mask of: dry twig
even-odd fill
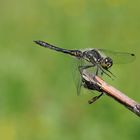
[[[140,104],[135,101],[127,96],[123,93],[115,88],[108,84],[103,80],[99,77],[91,74],[92,73],[89,73],[85,70],[83,70],[81,74],[82,74],[82,79],[83,77],[84,82],[86,82],[86,87],[87,85],[86,89],[87,88],[99,91],[99,92],[103,92],[107,95],[113,98],[120,103],[130,110],[137,115],[140,116]]]

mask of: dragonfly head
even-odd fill
[[[104,57],[106,58],[102,59],[101,63],[100,61],[102,67],[107,70],[108,69],[113,65],[113,60],[109,57]]]

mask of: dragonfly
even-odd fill
[[[78,67],[78,69],[82,75],[82,71],[91,68],[96,68],[95,73],[95,75],[98,75],[100,71],[101,75],[105,74],[111,78],[112,78],[112,76],[116,77],[115,76],[109,69],[114,65],[112,64],[120,64],[129,63],[134,61],[136,56],[132,53],[122,52],[117,52],[109,50],[103,49],[92,48],[88,48],[83,50],[77,49],[67,49],[61,48],[43,41],[37,40],[36,39],[35,43],[43,47],[47,48],[63,53],[67,54],[74,57],[79,60],[80,60],[81,64]],[[90,85],[81,80],[81,83],[80,81],[77,88],[77,92],[78,96],[80,93],[80,89],[82,85],[86,88],[91,89],[87,86]],[[100,98],[103,94],[102,93],[94,98],[93,97],[93,102],[97,100],[96,99]],[[96,88],[95,89],[98,91]],[[88,63],[85,63],[86,62]]]

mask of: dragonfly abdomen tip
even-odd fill
[[[36,43],[36,44],[40,44],[41,41],[37,40],[32,41]]]

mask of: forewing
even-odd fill
[[[129,63],[133,62],[136,58],[135,54],[131,53],[122,52],[118,52],[102,49],[98,49],[102,56],[103,55],[109,57],[112,59],[114,64],[122,64]]]

